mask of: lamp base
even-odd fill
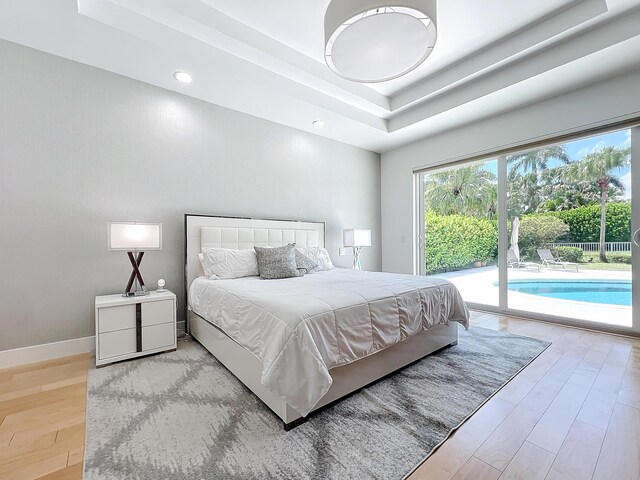
[[[127,252],[131,264],[133,268],[133,270],[131,274],[125,290],[123,293],[123,297],[136,297],[149,295],[150,293],[146,288],[139,269],[144,253],[145,252],[138,252],[136,257],[133,252]]]
[[[121,295],[124,297],[137,297],[150,295],[150,291],[142,290],[138,290],[136,291],[129,292],[125,292]]]
[[[361,271],[362,269],[360,258],[361,251],[361,247],[357,246],[354,246],[353,249],[354,259],[352,269],[355,270]]]

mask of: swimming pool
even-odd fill
[[[512,291],[544,297],[593,303],[631,306],[631,281],[573,280],[566,281],[550,280],[538,280],[534,281],[522,280],[510,280],[507,288]]]

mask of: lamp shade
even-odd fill
[[[348,247],[354,247],[371,246],[371,229],[344,229],[343,232],[343,246]]]
[[[145,251],[162,250],[162,223],[157,223],[117,222],[108,222],[108,251]]]
[[[436,24],[437,0],[406,0],[394,1],[372,0],[332,0],[328,4],[324,19],[325,33],[325,60],[330,69],[338,75],[349,80],[366,83],[384,82],[402,76],[419,66],[433,51],[437,36]]]

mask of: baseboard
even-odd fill
[[[86,337],[63,341],[8,350],[0,351],[0,369],[8,368],[31,363],[35,363],[49,360],[57,358],[95,351],[95,336]]]

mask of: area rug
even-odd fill
[[[87,435],[84,471],[84,480],[292,479],[402,479],[472,413],[550,344],[544,341],[475,327],[461,332],[458,345],[434,354],[314,415],[304,424],[288,432],[284,431],[281,421],[196,341],[182,341],[174,352],[90,370],[87,413]]]

